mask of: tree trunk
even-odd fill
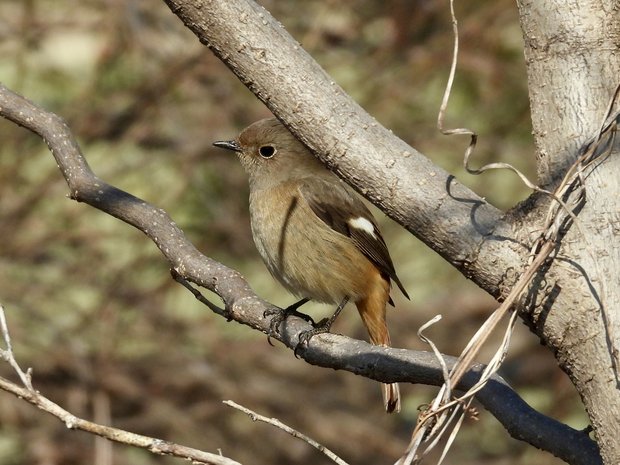
[[[620,464],[620,397],[618,367],[620,340],[620,188],[620,163],[617,144],[614,152],[592,170],[586,181],[587,203],[578,218],[578,223],[564,239],[560,253],[549,273],[558,277],[555,286],[569,297],[550,302],[551,298],[539,292],[540,303],[529,315],[538,333],[555,351],[558,361],[574,383],[586,407],[605,463]],[[597,132],[620,76],[620,63],[618,49],[620,42],[620,12],[618,3],[612,0],[520,0],[519,6],[525,49],[534,135],[537,149],[539,181],[541,185],[553,185],[577,157],[584,142]],[[549,291],[549,279],[542,291]]]
[[[539,185],[548,186],[557,181],[574,161],[580,147],[599,127],[612,93],[619,80],[620,62],[617,55],[620,41],[620,5],[613,0],[520,0],[518,3],[524,40],[534,137],[537,149]]]

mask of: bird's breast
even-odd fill
[[[288,290],[296,295],[327,303],[339,303],[346,295],[355,301],[365,296],[369,277],[377,274],[374,265],[359,251],[350,238],[333,230],[315,215],[298,189],[296,183],[285,183],[275,187],[250,193],[250,212],[252,232],[257,249],[271,274],[283,284]]]

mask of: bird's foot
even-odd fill
[[[280,325],[290,316],[296,316],[308,322],[314,326],[316,326],[312,317],[296,310],[302,305],[308,301],[308,299],[303,299],[283,309],[276,308],[267,310],[263,313],[263,317],[272,317],[269,328],[268,335],[268,341],[271,345],[271,337],[275,337],[280,334]]]
[[[339,315],[342,310],[349,300],[349,296],[345,296],[342,300],[331,317],[323,319],[316,324],[313,324],[314,328],[310,330],[300,333],[298,343],[294,351],[295,356],[299,358],[300,349],[307,348],[310,339],[318,334],[328,333],[332,325]]]
[[[330,318],[324,318],[314,325],[313,324],[314,328],[300,333],[297,346],[295,347],[294,354],[299,359],[299,351],[304,348],[307,348],[309,343],[310,339],[319,334],[329,333],[333,320]]]

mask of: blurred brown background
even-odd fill
[[[151,241],[123,223],[66,198],[67,189],[46,146],[38,138],[8,122],[0,120],[0,300],[5,305],[16,354],[23,367],[34,367],[34,387],[78,416],[226,455],[247,464],[326,464],[332,462],[308,446],[267,425],[255,423],[220,402],[228,398],[266,415],[275,417],[326,445],[352,464],[391,464],[405,448],[419,405],[429,401],[436,389],[423,386],[404,386],[404,412],[391,417],[383,413],[377,383],[346,373],[311,367],[280,346],[271,347],[264,336],[211,314],[170,278],[166,264]],[[246,179],[235,158],[211,146],[213,140],[231,138],[250,122],[269,115],[265,107],[187,30],[162,2],[139,0],[3,0],[0,4],[0,81],[67,119],[95,172],[107,181],[167,210],[203,252],[241,271],[260,295],[283,307],[294,301],[269,276],[254,250],[248,224]],[[529,195],[515,176],[497,172],[478,177],[466,175],[460,166],[467,139],[442,137],[434,127],[450,65],[452,42],[447,0],[330,1],[278,1],[272,0],[262,3],[358,102],[383,124],[502,209]],[[533,176],[535,171],[522,47],[516,8],[512,1],[483,2],[464,0],[457,4],[461,30],[461,54],[447,125],[471,127],[481,135],[475,162],[507,161]],[[389,312],[395,346],[426,349],[415,335],[419,326],[440,312],[445,319],[429,332],[442,351],[456,355],[493,307],[493,301],[397,225],[379,216],[399,274],[413,298],[410,303],[395,292],[397,310]],[[69,431],[59,421],[0,391],[0,465],[35,464],[175,464],[183,462],[119,445],[112,446],[112,462],[106,460],[106,445],[86,433]],[[574,391],[548,351],[520,324],[503,374],[534,407],[579,428],[587,422]],[[467,421],[446,464],[560,464],[559,460],[512,439],[490,415],[483,411],[478,422]],[[353,308],[336,323],[335,331],[361,339],[366,335]],[[332,310],[316,305],[309,309],[317,317]],[[0,375],[16,379],[7,366],[0,365]]]

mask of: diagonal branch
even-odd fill
[[[48,145],[69,187],[71,199],[86,203],[139,229],[155,243],[177,274],[218,294],[225,304],[225,309],[210,305],[213,312],[266,333],[270,330],[270,319],[263,317],[265,310],[275,309],[272,305],[258,297],[239,273],[201,254],[186,238],[167,213],[97,178],[85,160],[76,141],[64,120],[56,115],[46,111],[0,84],[0,115],[42,137]],[[347,371],[383,382],[402,382],[441,385],[444,381],[441,367],[435,355],[427,352],[379,347],[338,335],[326,334],[314,337],[309,347],[301,351],[302,356],[309,364]],[[477,398],[504,426],[512,436],[552,453],[571,464],[580,465],[601,463],[597,446],[587,435],[541,414],[530,407],[498,376],[494,376],[488,384],[477,394]],[[296,347],[300,333],[311,328],[308,323],[298,318],[288,318],[277,338],[292,350]],[[458,389],[467,389],[476,383],[483,367],[478,365],[469,370],[461,380]],[[446,364],[450,370],[457,359],[445,356]]]
[[[268,418],[230,400],[225,400],[223,403],[244,413],[250,417],[254,421],[260,421],[274,426],[282,430],[293,437],[300,439],[324,454],[338,465],[348,465],[347,463],[330,450],[309,437],[283,423],[276,418]]]
[[[25,400],[39,409],[52,415],[64,423],[68,429],[81,430],[118,443],[142,448],[154,454],[161,455],[168,455],[183,458],[197,464],[214,465],[240,465],[238,462],[224,456],[210,453],[182,445],[108,426],[92,422],[75,416],[43,395],[33,387],[31,377],[31,369],[24,372],[15,359],[11,344],[3,306],[0,303],[0,332],[7,349],[0,349],[0,358],[8,362],[19,377],[23,385],[22,387],[0,376],[0,389],[13,394],[20,399]]]
[[[405,227],[490,294],[499,296],[503,270],[520,267],[527,254],[527,248],[513,250],[514,235],[501,217],[502,213],[382,126],[345,93],[266,10],[251,0],[215,0],[207,2],[184,0],[164,0],[170,8],[198,38],[214,52],[253,93],[266,104],[275,115],[329,167],[397,222]]]
[[[145,449],[157,455],[169,455],[190,460],[194,463],[201,463],[213,465],[240,465],[239,462],[223,456],[206,452],[189,447],[111,427],[95,423],[75,416],[36,391],[18,385],[0,376],[0,389],[11,393],[17,397],[24,400],[64,422],[67,428],[88,432],[112,441]]]

